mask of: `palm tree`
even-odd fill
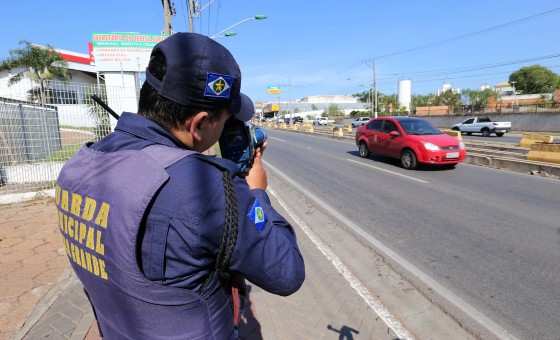
[[[46,48],[34,45],[26,41],[20,42],[21,48],[14,49],[10,51],[10,56],[6,59],[0,62],[0,71],[9,70],[19,70],[8,82],[9,86],[13,85],[22,80],[26,74],[35,82],[39,83],[39,88],[30,90],[30,96],[33,97],[38,94],[41,104],[45,104],[44,96],[45,94],[45,84],[47,80],[56,79],[68,79],[68,74],[66,68],[67,64],[55,50],[48,44]]]

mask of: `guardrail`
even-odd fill
[[[544,141],[553,141],[552,136],[543,138],[541,134],[524,134],[533,140],[529,145],[531,147],[522,147],[504,143],[493,143],[469,140],[463,140],[467,149],[467,157],[465,161],[471,164],[509,170],[511,171],[535,175],[560,178],[560,144],[554,144],[544,143]],[[322,127],[316,127],[310,124],[303,124],[301,127],[289,129],[285,124],[276,124],[266,125],[263,126],[279,129],[340,139],[354,140],[354,134],[348,131],[347,127],[338,126]],[[444,131],[450,135],[462,139],[461,133],[454,131]]]

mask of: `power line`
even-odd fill
[[[551,14],[555,12],[560,11],[560,6],[543,12],[538,13],[528,16],[516,19],[503,23],[485,28],[477,31],[466,33],[460,35],[437,41],[429,43],[406,49],[400,50],[393,52],[377,56],[371,59],[384,59],[395,56],[399,55],[406,54],[416,51],[433,47],[441,45],[458,40],[467,38],[503,28],[509,26],[521,23],[522,22],[531,20],[535,18]]]
[[[433,74],[434,76],[440,74],[453,74],[469,72],[502,67],[533,62],[553,59],[560,58],[560,53],[556,53],[547,55],[529,58],[519,59],[508,61],[486,64],[470,66],[466,66],[456,67],[445,69],[436,69],[420,71],[405,72],[393,73],[384,74],[383,76],[406,76],[408,77],[412,75]],[[381,79],[395,79],[399,77],[385,77]]]

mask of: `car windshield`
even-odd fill
[[[428,121],[417,119],[406,119],[399,121],[402,127],[406,132],[407,134],[416,135],[434,135],[443,134],[440,130],[432,126]]]

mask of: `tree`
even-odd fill
[[[559,76],[548,68],[538,65],[534,65],[532,66],[524,67],[515,72],[510,75],[509,80],[510,84],[515,84],[515,89],[525,94],[551,93],[559,84]]]
[[[436,105],[435,102],[435,97],[437,97],[433,94],[430,94],[426,95],[416,95],[412,96],[412,105],[414,108],[417,107],[431,106]]]
[[[29,96],[33,97],[36,93],[40,100],[41,104],[45,104],[44,95],[45,97],[45,81],[52,79],[68,79],[66,67],[66,62],[60,56],[50,45],[45,48],[36,46],[26,41],[20,42],[21,48],[14,49],[9,52],[10,56],[5,60],[0,62],[0,71],[7,70],[15,70],[18,72],[9,80],[8,85],[11,86],[23,79],[26,74],[34,81],[39,83],[39,89],[32,89]]]
[[[451,112],[454,112],[456,108],[457,108],[462,105],[461,98],[460,94],[456,93],[455,94],[452,90],[448,90],[436,97],[436,105],[443,105],[448,106]]]
[[[468,89],[463,91],[463,94],[467,96],[469,100],[471,106],[474,111],[480,111],[484,108],[488,106],[488,102],[489,98],[497,94],[491,89],[486,89],[481,91]]]

